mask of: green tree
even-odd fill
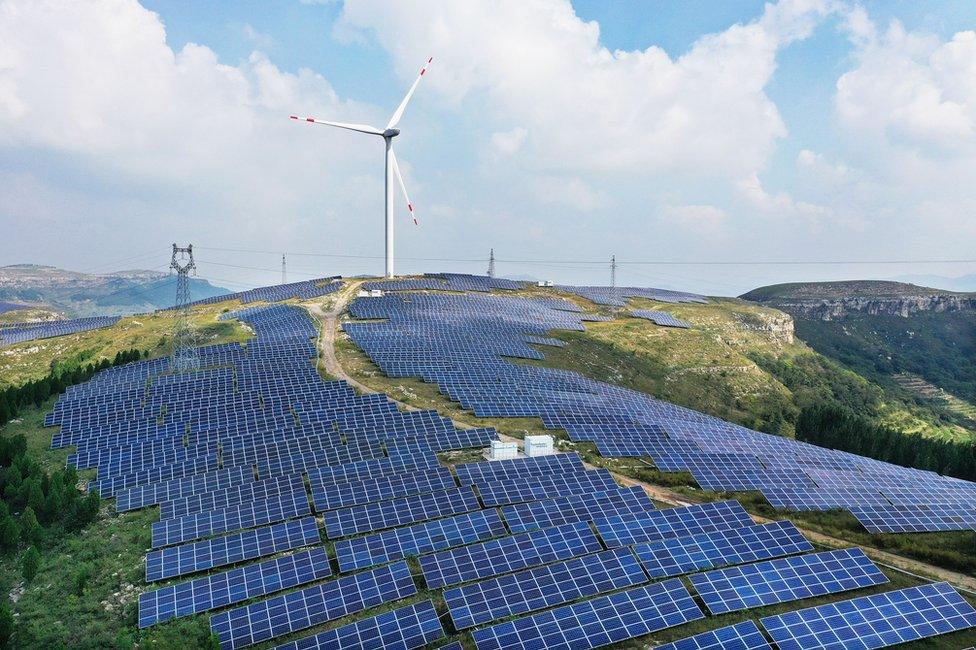
[[[75,589],[75,593],[80,596],[83,595],[91,576],[91,566],[86,563],[82,563],[76,570],[73,577],[73,584]]]
[[[43,529],[37,518],[33,509],[29,505],[22,514],[20,520],[20,524],[22,536],[25,542],[32,545],[39,544],[43,536]]]
[[[28,583],[32,582],[38,571],[40,566],[40,554],[34,546],[30,546],[24,554],[22,561],[22,573],[25,580]]]
[[[0,603],[0,650],[5,650],[11,647],[10,641],[13,633],[14,621],[13,615],[9,604],[4,597]]]
[[[5,504],[3,504],[2,512],[0,512],[0,550],[7,551],[17,548],[20,538],[20,528],[18,524],[11,515]]]

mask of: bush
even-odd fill
[[[36,545],[43,539],[43,530],[32,508],[28,506],[20,517],[20,526],[22,535],[25,542],[32,545]]]
[[[77,569],[73,577],[73,582],[75,593],[79,596],[83,595],[91,576],[91,566],[86,563],[82,563]]]
[[[35,546],[30,546],[24,554],[22,562],[22,573],[25,580],[28,583],[32,582],[40,567],[40,554]]]

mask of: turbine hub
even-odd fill
[[[400,130],[395,128],[389,128],[384,131],[382,135],[386,138],[391,138],[396,136],[400,134]]]

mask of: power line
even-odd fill
[[[905,259],[813,260],[623,260],[617,259],[617,265],[642,265],[721,266],[836,265],[965,264],[976,263],[976,259]],[[607,262],[598,260],[520,259],[504,259],[496,258],[496,262],[519,264],[593,265],[604,266]],[[286,251],[287,255],[366,260],[384,259],[384,256],[302,252]],[[484,258],[402,257],[398,259],[413,261],[454,262],[463,263],[484,263]],[[200,250],[208,250],[225,252],[280,255],[281,251],[208,247],[196,247]]]

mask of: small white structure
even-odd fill
[[[505,442],[496,440],[491,442],[491,460],[500,460],[517,458],[518,454],[518,445],[514,442]]]
[[[362,289],[357,292],[357,297],[381,297],[384,295],[382,289],[374,289],[368,290]]]
[[[546,281],[538,281],[537,284],[538,287],[553,287],[554,285],[553,281],[549,280],[544,280]]]
[[[549,435],[531,435],[524,438],[524,450],[526,456],[531,457],[549,455],[554,453],[554,444],[553,437]]]

